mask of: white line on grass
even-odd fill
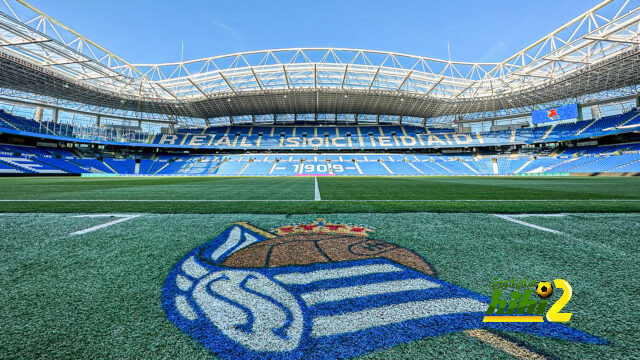
[[[359,199],[326,199],[320,201],[331,202],[516,202],[592,202],[640,202],[640,199],[586,199],[582,200],[572,199],[475,199]],[[0,202],[309,202],[317,200],[295,199],[205,199],[0,199]]]
[[[509,214],[508,216],[513,218],[530,217],[563,217],[568,215],[567,213],[549,214],[535,214],[531,213],[533,214]]]
[[[80,218],[105,217],[118,217],[119,219],[99,225],[71,233],[70,235],[80,235],[88,233],[94,231],[132,219],[140,216],[141,215],[125,214],[93,214],[91,215],[78,215],[73,217]]]
[[[317,179],[317,175],[315,178],[314,176],[315,182],[315,194],[314,201],[318,201],[322,200],[321,197],[319,189]]]
[[[514,217],[540,216],[540,214],[527,214],[509,215],[495,214],[493,215],[502,219],[533,228],[544,231],[561,235],[565,234],[559,231],[540,226],[530,223],[515,219]],[[557,214],[561,216],[564,216],[564,214]]]

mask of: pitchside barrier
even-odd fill
[[[81,177],[111,177],[126,176],[123,174],[103,173],[81,173]],[[140,175],[135,175],[138,176],[142,176]]]
[[[512,174],[512,176],[571,176],[571,173],[563,172],[559,172],[561,173],[528,173],[516,174]]]

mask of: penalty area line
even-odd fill
[[[497,217],[518,224],[536,229],[560,235],[564,235],[564,233],[559,231],[544,227],[530,223],[520,220],[514,218],[509,215],[497,214],[493,215]],[[524,217],[527,215],[525,214],[521,214],[515,216]],[[533,214],[530,216],[537,216],[537,214]],[[564,215],[562,214],[558,214],[562,216]]]
[[[117,217],[118,219],[102,224],[71,233],[70,235],[80,235],[95,231],[100,229],[120,223],[126,221],[142,216],[138,214],[91,214],[89,215],[78,215],[72,217],[79,218],[86,218],[109,217]]]

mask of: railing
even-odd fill
[[[111,141],[116,142],[139,143],[147,143],[150,139],[152,135],[139,131],[128,129],[109,128],[88,126],[76,126],[73,127],[73,137],[86,140]]]
[[[152,136],[147,133],[131,129],[125,129],[105,127],[88,126],[49,122],[45,121],[41,122],[26,118],[9,114],[2,111],[0,114],[0,127],[34,133],[49,135],[53,135],[86,140],[109,141],[117,142],[142,143],[149,142]]]

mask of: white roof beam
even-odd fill
[[[50,39],[36,39],[34,40],[26,40],[11,42],[4,43],[0,43],[0,47],[5,46],[14,46],[27,45],[39,43],[48,42],[53,41]]]
[[[604,37],[590,36],[586,36],[585,39],[592,40],[600,41],[613,42],[619,43],[634,44],[640,44],[640,40],[637,37],[624,39],[611,37]]]
[[[250,67],[250,68],[255,80],[258,85],[260,89],[260,90],[264,90],[263,86],[255,71],[253,67]]]
[[[64,62],[54,63],[48,63],[42,64],[45,66],[49,66],[68,65],[73,64],[88,63],[93,61],[89,59],[85,60],[71,61]]]
[[[157,87],[158,86],[168,94],[177,100],[179,100],[179,98],[171,91],[165,87],[161,84],[160,83],[156,83]]]
[[[349,64],[346,64],[342,79],[340,88],[341,90],[344,89],[344,85],[345,83],[348,71]]]
[[[426,91],[425,95],[429,95],[445,78],[445,76],[443,75]]]
[[[376,71],[369,85],[368,89],[371,90],[372,87],[375,82],[376,79],[381,69],[381,66],[379,66]]]
[[[111,78],[124,77],[124,75],[118,74],[114,75],[110,75],[102,76],[90,77],[80,78],[83,80],[93,80],[106,79]]]
[[[410,77],[413,72],[413,70],[410,70],[403,79],[397,88],[396,91],[399,91],[406,82]]]
[[[561,57],[557,58],[553,57],[544,57],[543,60],[546,60],[554,62],[567,62],[571,63],[588,64],[592,63],[592,62],[585,60],[581,60],[565,57]]]
[[[208,97],[207,93],[195,82],[190,78],[188,76],[187,79],[200,93],[206,97]]]
[[[454,99],[456,99],[470,88],[475,84],[478,82],[474,81],[473,81],[464,88],[454,96]]]
[[[225,82],[234,94],[235,92],[236,94],[236,90],[232,84],[223,73],[222,71],[219,71],[219,74],[221,77]]]
[[[283,72],[287,87],[287,89],[289,89],[291,88],[290,85],[289,77],[287,72],[285,64],[282,65]]]

